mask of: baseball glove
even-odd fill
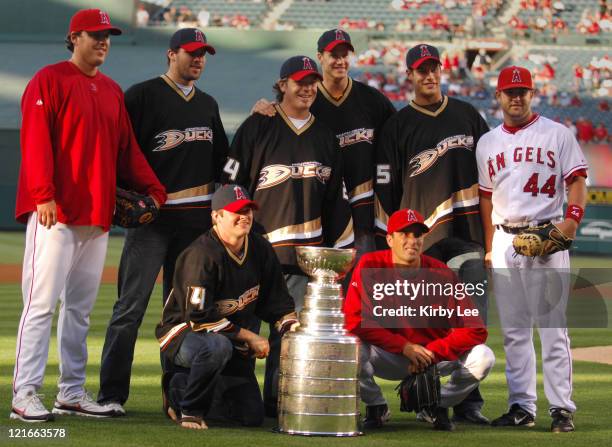
[[[400,401],[400,411],[407,412],[413,411],[418,413],[424,409],[432,410],[440,404],[440,376],[438,371],[436,365],[430,365],[424,372],[417,374],[412,374],[403,379],[396,388]]]
[[[561,251],[570,249],[573,240],[565,235],[556,225],[550,223],[539,226],[531,227],[515,236],[513,240],[513,246],[516,253],[520,255],[531,257],[549,255]]]
[[[116,202],[115,211],[113,219],[113,224],[126,228],[134,228],[152,222],[158,216],[159,211],[151,197],[122,189],[117,187],[116,198]]]

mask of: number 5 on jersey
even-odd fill
[[[391,169],[389,164],[379,164],[376,168],[376,183],[381,185],[384,184],[389,184],[391,180]]]

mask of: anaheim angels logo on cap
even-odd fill
[[[303,69],[306,70],[314,70],[312,66],[310,58],[306,57],[304,57],[303,60]]]
[[[236,200],[248,200],[244,193],[243,192],[241,187],[237,186],[236,186],[232,189],[234,189],[235,197]]]
[[[204,43],[204,39],[203,35],[201,31],[197,29],[194,30],[195,34],[195,40],[196,42],[200,42]]]
[[[526,68],[518,66],[510,66],[501,70],[498,78],[497,89],[499,91],[515,88],[522,88],[533,89],[533,83],[530,71]]]
[[[346,39],[345,35],[343,31],[339,29],[336,29],[335,32],[335,39],[338,40],[346,40]]]
[[[420,46],[421,52],[421,57],[431,57],[431,54],[427,45],[422,45]]]
[[[424,220],[421,214],[411,209],[403,209],[397,211],[392,214],[388,221],[387,228],[387,233],[390,234],[406,229],[415,225],[420,228],[423,233],[427,233],[429,231],[429,227],[424,222]]]
[[[104,24],[109,25],[110,23],[110,19],[109,14],[103,11],[100,11],[100,24]]]

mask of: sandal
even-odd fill
[[[183,414],[182,417],[176,422],[183,428],[191,428],[189,427],[184,427],[182,424],[186,422],[189,423],[194,423],[200,426],[200,429],[207,429],[208,427],[205,422],[204,422],[202,417],[198,416],[194,416],[188,415]]]

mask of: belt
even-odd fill
[[[532,227],[535,226],[545,225],[550,223],[550,220],[546,221],[539,222],[535,225],[523,226],[518,227],[501,225],[496,225],[496,228],[510,234],[518,234],[523,231],[527,230],[527,229]]]

